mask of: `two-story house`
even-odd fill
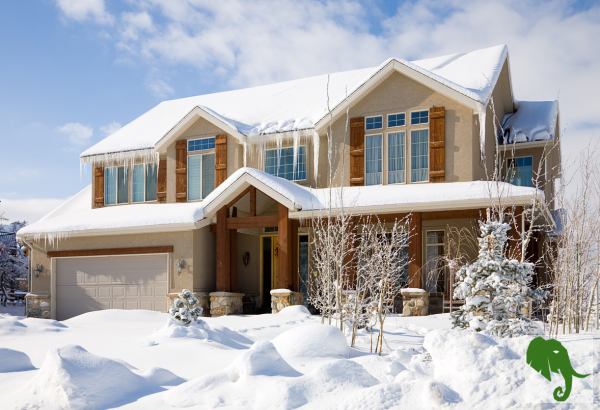
[[[411,240],[406,245],[410,261],[406,278],[412,288],[429,286],[431,291],[447,292],[447,281],[426,285],[422,279],[428,261],[444,253],[448,228],[471,227],[493,201],[487,181],[497,165],[510,180],[503,203],[521,210],[535,203],[551,224],[552,188],[561,161],[557,147],[549,157],[542,152],[558,143],[558,102],[519,102],[514,99],[507,46],[498,46],[476,51],[411,62],[392,58],[377,67],[331,74],[257,87],[163,102],[81,154],[81,163],[91,164],[91,184],[41,220],[20,230],[17,236],[31,248],[31,276],[27,315],[63,319],[98,309],[142,309],[166,311],[175,294],[185,288],[193,290],[212,315],[238,311],[242,302],[268,309],[273,288],[304,292],[310,264],[310,221],[327,203],[331,172],[334,187],[344,186],[345,203],[357,215],[375,215],[386,223],[410,215]],[[532,177],[543,158],[543,191],[533,188]],[[215,301],[220,294],[229,305],[208,307],[211,292]],[[543,236],[533,246],[542,246]]]

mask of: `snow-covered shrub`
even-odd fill
[[[531,301],[542,302],[546,297],[547,292],[537,289],[533,291],[530,287],[534,273],[533,264],[510,260],[505,257],[505,247],[508,239],[507,232],[510,228],[509,224],[489,221],[486,223],[480,222],[481,237],[479,241],[479,252],[478,259],[472,264],[467,264],[461,268],[457,275],[460,281],[455,284],[454,299],[465,299],[465,304],[457,311],[451,313],[451,319],[454,327],[465,328],[471,328],[478,331],[486,329],[491,334],[503,337],[538,334],[539,328],[532,321],[524,316],[521,311],[525,303]]]
[[[190,290],[184,289],[178,296],[180,298],[175,299],[169,310],[169,312],[173,317],[175,319],[182,322],[187,325],[193,322],[197,322],[198,318],[202,315],[203,309],[199,305],[199,301]]]

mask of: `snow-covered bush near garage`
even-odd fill
[[[489,221],[480,223],[481,237],[479,241],[479,252],[478,259],[472,264],[467,264],[460,269],[457,275],[460,281],[455,284],[454,298],[459,299],[465,299],[465,304],[457,311],[450,314],[454,327],[471,328],[478,331],[486,329],[491,333],[504,337],[523,335],[536,335],[542,330],[523,314],[521,310],[528,301],[542,302],[546,297],[546,292],[538,289],[532,291],[530,287],[534,273],[532,264],[507,259],[504,255],[506,244],[508,240],[507,232],[510,228],[509,224]]]
[[[174,301],[169,310],[169,312],[173,317],[175,319],[182,322],[187,325],[198,320],[198,317],[202,316],[203,309],[199,306],[200,302],[189,289],[184,289]]]

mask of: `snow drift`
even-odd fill
[[[20,351],[15,350],[6,348],[0,348],[0,372],[13,372],[31,370],[35,369],[28,355]]]
[[[331,357],[339,359],[349,356],[350,351],[345,337],[341,331],[336,327],[327,325],[313,324],[294,328],[283,333],[276,337],[272,342],[279,352],[286,360],[297,357]]]

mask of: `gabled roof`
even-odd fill
[[[401,59],[393,58],[376,67],[317,76],[257,87],[167,101],[161,103],[81,154],[81,162],[91,162],[90,157],[137,151],[153,151],[162,140],[194,110],[199,109],[204,117],[220,124],[221,128],[227,127],[234,133],[250,137],[257,135],[309,129],[313,128],[328,112],[327,91],[331,109],[341,105],[347,96],[362,92],[366,84],[389,69],[395,69],[431,86],[439,87],[452,97],[485,104],[489,98],[508,55],[507,46],[502,45],[465,53],[409,62]]]

